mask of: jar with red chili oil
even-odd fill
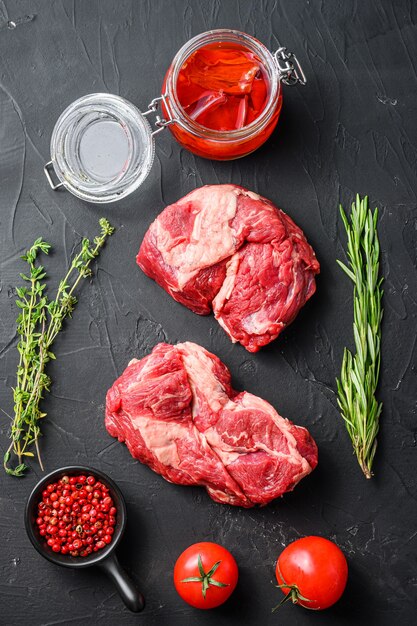
[[[52,189],[66,189],[81,199],[97,203],[107,203],[122,199],[137,189],[147,177],[152,167],[155,149],[155,136],[168,127],[176,139],[183,147],[199,156],[216,160],[229,160],[242,157],[254,151],[266,141],[276,126],[282,106],[282,85],[305,84],[305,76],[295,56],[282,46],[273,54],[254,37],[235,30],[219,29],[200,34],[186,43],[175,56],[165,76],[161,95],[152,100],[146,111],[142,112],[133,104],[118,96],[102,93],[89,94],[78,99],[66,108],[56,122],[51,136],[51,159],[44,167],[45,174]],[[155,130],[149,121],[153,114]]]
[[[239,158],[253,152],[268,139],[277,124],[282,105],[282,84],[305,84],[306,80],[297,59],[283,47],[273,54],[255,38],[239,31],[221,29],[200,34],[189,41],[179,50],[166,74],[162,90],[162,111],[172,134],[182,146],[201,157],[217,160],[227,160]]]

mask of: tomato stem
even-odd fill
[[[284,584],[286,583],[277,585],[277,588],[285,589],[289,589],[288,593],[286,594],[279,604],[272,609],[272,612],[274,612],[280,608],[284,604],[291,600],[293,604],[298,604],[300,600],[306,602],[310,602],[312,601],[305,597],[300,593],[300,591],[296,584]]]
[[[186,578],[180,581],[184,583],[195,582],[202,582],[202,593],[204,600],[206,597],[206,593],[210,585],[218,587],[225,587],[230,585],[214,579],[213,578],[214,574],[218,568],[221,562],[220,560],[215,563],[207,573],[205,571],[202,562],[201,556],[199,553],[198,558],[198,567],[200,576],[194,576]]]

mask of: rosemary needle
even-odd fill
[[[368,197],[360,198],[358,194],[351,210],[350,221],[340,205],[340,211],[347,235],[347,254],[349,261],[348,266],[338,260],[337,262],[354,284],[353,302],[353,330],[356,354],[345,348],[343,358],[340,377],[337,381],[338,403],[349,434],[360,466],[366,478],[371,478],[373,462],[377,445],[377,437],[382,406],[375,396],[380,372],[381,324],[383,313],[381,306],[383,291],[381,287],[383,279],[379,277],[379,267],[380,249],[377,231],[378,212],[377,208],[372,212],[368,207]]]

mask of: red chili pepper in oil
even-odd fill
[[[242,45],[230,43],[209,44],[198,49],[187,59],[180,70],[177,81],[177,96],[182,107],[189,117],[204,127],[220,131],[229,131],[236,130],[248,125],[259,117],[267,104],[269,85],[267,73],[261,61],[257,56]]]

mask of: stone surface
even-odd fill
[[[119,552],[121,561],[134,576],[147,598],[147,610],[138,618],[124,608],[111,583],[98,570],[73,571],[53,566],[35,552],[25,534],[23,516],[25,500],[41,473],[36,467],[21,481],[0,474],[0,587],[3,624],[140,624],[156,626],[285,624],[289,626],[362,624],[383,626],[415,624],[417,516],[416,489],[416,352],[417,126],[416,103],[417,13],[413,2],[382,0],[378,3],[279,1],[89,1],[0,0],[0,406],[8,415],[13,411],[11,393],[17,364],[14,291],[23,264],[18,257],[40,234],[55,247],[47,262],[52,286],[63,274],[72,252],[83,235],[93,235],[100,215],[106,216],[119,228],[102,255],[94,281],[81,287],[77,311],[55,345],[58,360],[49,367],[55,384],[44,406],[48,413],[41,447],[48,471],[65,464],[88,463],[111,474],[127,497],[128,527]],[[43,173],[53,126],[61,111],[77,97],[95,91],[109,91],[124,96],[143,109],[159,92],[165,71],[178,48],[196,33],[219,27],[233,27],[255,35],[272,50],[282,44],[297,53],[309,80],[305,87],[285,88],[283,113],[277,130],[265,146],[245,159],[227,163],[204,161],[181,149],[167,131],[157,136],[156,163],[144,187],[122,203],[100,207],[86,204],[66,193],[50,191]],[[265,397],[281,414],[308,428],[320,446],[319,468],[290,494],[261,510],[240,510],[212,503],[203,490],[170,485],[131,458],[126,448],[109,437],[102,422],[105,392],[133,356],[142,357],[160,340],[195,341],[217,354],[230,368],[235,386]],[[233,345],[211,317],[200,318],[178,304],[137,269],[135,255],[145,230],[162,208],[203,183],[237,183],[265,195],[291,215],[313,245],[322,266],[317,292],[290,328],[278,340],[254,356]],[[356,192],[368,195],[381,210],[380,233],[385,280],[383,358],[380,398],[385,402],[373,481],[366,481],[361,474],[335,403],[335,377],[339,373],[343,346],[352,344],[352,288],[334,261],[342,256],[345,239],[337,208],[340,201],[348,206]],[[279,616],[270,614],[281,593],[274,586],[275,557],[289,541],[306,534],[321,534],[337,541],[349,558],[350,576],[346,594],[335,608],[317,615],[287,604]],[[232,551],[240,567],[240,583],[227,605],[213,612],[197,612],[181,602],[172,585],[172,569],[179,552],[199,539],[217,541]],[[8,417],[2,412],[0,449],[5,450]]]

